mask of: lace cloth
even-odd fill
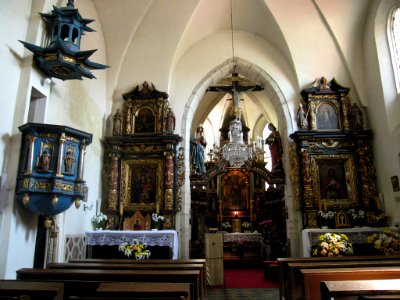
[[[86,231],[86,244],[89,246],[112,246],[119,245],[125,242],[130,243],[135,239],[136,239],[150,246],[167,246],[172,248],[173,255],[172,259],[178,259],[178,238],[176,230],[167,230],[149,231],[145,230],[135,231],[124,231],[102,230],[96,231]]]

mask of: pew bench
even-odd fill
[[[344,268],[309,269],[301,269],[303,284],[302,299],[307,300],[317,300],[321,299],[320,286],[322,281],[336,281],[351,280],[394,279],[400,279],[400,267],[392,267],[366,267]]]
[[[47,266],[48,269],[100,269],[119,270],[117,269],[126,270],[200,270],[199,285],[199,295],[200,299],[205,299],[205,270],[204,272],[205,264],[183,263],[163,263],[165,262],[157,263],[150,263],[146,260],[139,260],[135,263],[108,263],[110,262],[104,263],[96,262],[90,263],[76,263],[72,262],[64,263],[49,263]]]
[[[89,297],[94,295],[101,282],[159,282],[186,283],[190,283],[190,299],[200,299],[199,286],[200,270],[120,270],[90,269],[44,269],[22,268],[17,271],[17,278],[21,280],[51,281],[64,282],[64,294],[66,298],[73,296],[84,296]]]
[[[339,300],[358,300],[360,296],[366,296],[377,295],[381,296],[386,295],[400,295],[400,279],[393,279],[389,280],[366,280],[332,281],[321,281],[321,300],[332,300],[330,299]]]
[[[280,299],[291,300],[299,299],[299,296],[296,296],[296,291],[294,287],[297,284],[300,277],[298,270],[300,265],[295,266],[297,263],[301,263],[303,268],[308,268],[304,265],[308,264],[313,267],[318,266],[319,263],[324,264],[332,263],[332,267],[338,267],[340,264],[348,262],[352,263],[365,261],[373,264],[379,261],[383,263],[386,261],[400,261],[400,256],[388,256],[382,255],[380,256],[345,256],[323,257],[308,257],[292,258],[288,257],[282,258],[278,258],[279,270],[280,294]],[[391,264],[388,262],[389,266]]]
[[[19,297],[26,296],[33,300],[62,300],[64,293],[64,286],[62,283],[48,282],[35,282],[15,280],[0,280],[0,295],[3,297]]]

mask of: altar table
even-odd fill
[[[223,238],[224,258],[235,257],[239,257],[243,258],[250,257],[263,257],[264,251],[264,246],[263,239],[261,234],[256,232],[251,232],[247,233],[223,233]]]
[[[124,242],[131,243],[135,239],[147,244],[149,246],[169,246],[172,250],[172,259],[178,259],[178,248],[179,250],[177,231],[175,230],[166,230],[150,231],[146,230],[130,231],[99,230],[95,231],[86,231],[86,246],[118,246]]]

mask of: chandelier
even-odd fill
[[[226,79],[230,82],[230,86],[212,86],[206,91],[217,92],[223,92],[230,93],[232,97],[233,103],[234,118],[229,124],[229,133],[228,131],[229,142],[221,148],[216,147],[210,150],[210,160],[217,160],[222,158],[228,161],[231,167],[238,168],[242,167],[245,163],[245,162],[253,159],[253,153],[258,158],[263,157],[262,148],[259,144],[253,143],[253,148],[249,145],[244,143],[243,136],[243,131],[241,119],[241,113],[240,100],[242,92],[256,91],[260,91],[264,88],[259,85],[249,84],[245,79],[239,76],[235,71],[236,66],[235,61],[234,49],[233,26],[232,0],[230,0],[230,11],[232,51],[233,72],[231,77]]]

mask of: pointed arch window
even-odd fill
[[[390,50],[392,58],[392,63],[395,75],[397,92],[400,93],[400,7],[395,7],[391,12],[388,22],[388,37]]]

